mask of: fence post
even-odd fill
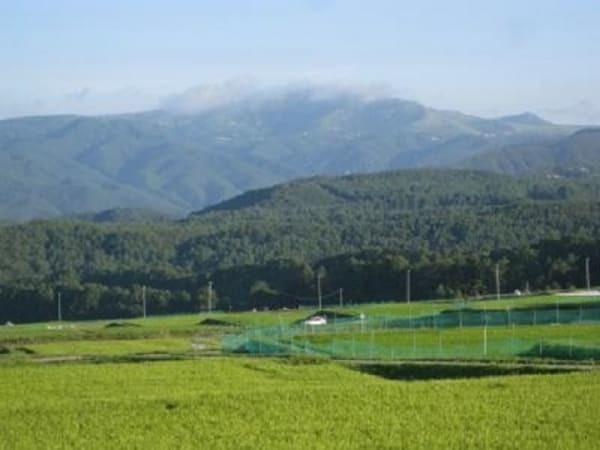
[[[483,356],[486,357],[487,355],[487,343],[488,345],[487,338],[487,322],[484,326],[483,335]]]
[[[574,338],[570,337],[569,342],[569,358],[572,359],[573,353],[573,339]]]
[[[514,355],[516,351],[515,332],[515,325],[513,322],[512,327],[511,346],[511,356],[515,356]]]

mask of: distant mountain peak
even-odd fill
[[[499,119],[504,122],[527,125],[540,125],[551,124],[551,122],[543,119],[537,115],[531,112],[522,112],[524,113],[514,115],[504,116]]]

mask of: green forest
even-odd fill
[[[316,303],[316,280],[319,273],[325,300],[335,302],[341,288],[346,302],[402,300],[405,295],[406,271],[410,268],[412,299],[471,297],[495,292],[494,267],[499,263],[503,291],[568,288],[585,285],[584,258],[592,259],[592,280],[599,278],[600,182],[593,174],[572,179],[540,176],[523,178],[475,171],[445,170],[405,170],[375,174],[312,178],[250,192],[194,214],[183,220],[168,220],[164,216],[149,214],[105,214],[97,221],[94,215],[0,226],[0,321],[20,322],[56,319],[57,296],[60,292],[64,320],[141,316],[144,292],[149,314],[201,311],[208,307],[208,280],[213,281],[212,305],[222,310],[233,310],[292,307]]]

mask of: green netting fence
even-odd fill
[[[413,317],[397,317],[385,316],[338,318],[334,315],[328,318],[327,324],[314,326],[303,321],[290,325],[250,328],[239,334],[226,336],[223,342],[223,351],[268,355],[307,355],[331,357],[341,359],[389,360],[410,359],[430,360],[435,359],[530,359],[537,358],[579,360],[600,360],[600,304],[582,304],[578,305],[558,305],[533,309],[487,310],[460,309]]]

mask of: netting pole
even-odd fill
[[[466,352],[467,354],[466,345],[464,339],[464,335],[462,327],[460,329],[461,345],[462,357],[465,358],[466,358]]]
[[[583,322],[582,321],[582,306],[580,303],[579,308],[579,323]]]
[[[556,324],[560,323],[559,322],[559,304],[557,300],[556,305]]]
[[[569,342],[569,358],[572,359],[573,353],[573,339],[574,338],[570,337]]]
[[[442,332],[440,329],[438,338],[438,355],[441,359],[443,353],[442,346]]]
[[[488,310],[484,309],[484,321],[483,340],[483,353],[485,358],[487,355],[488,348],[487,335],[487,326],[488,322],[487,317],[487,311]]]
[[[370,359],[373,359],[374,341],[374,331],[371,331],[370,347],[369,352]]]
[[[416,358],[416,332],[415,328],[412,328],[413,334],[413,358]]]
[[[540,338],[539,345],[539,356],[541,357],[543,354],[543,342]]]
[[[483,356],[486,357],[487,355],[487,343],[488,345],[487,338],[487,325],[488,324],[484,325],[483,336]]]
[[[262,335],[260,335],[258,340],[259,346],[259,355],[262,354]]]
[[[509,307],[507,307],[507,326],[510,326],[511,324],[511,311]]]
[[[459,310],[459,328],[462,329],[463,325],[462,310]]]
[[[515,325],[513,322],[512,327],[511,346],[511,355],[514,355],[516,350],[515,333]]]
[[[535,327],[536,323],[536,311],[534,308],[533,313],[533,324]]]
[[[305,322],[303,325],[303,351],[306,355],[307,351],[307,326]]]

